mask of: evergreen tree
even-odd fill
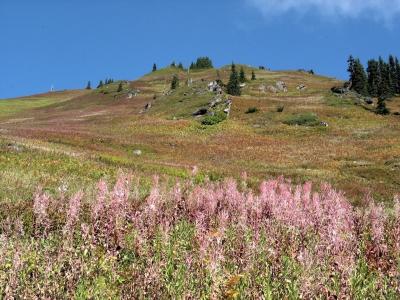
[[[175,61],[173,61],[170,66],[171,67],[175,68],[176,66],[176,65]]]
[[[171,90],[174,90],[178,88],[179,86],[179,79],[177,75],[174,75],[171,82]]]
[[[347,61],[348,65],[348,67],[347,71],[350,75],[350,80],[351,82],[351,78],[354,73],[354,65],[355,61],[352,55],[350,55]]]
[[[194,62],[192,62],[189,68],[192,70],[193,69],[195,69],[195,65]]]
[[[117,90],[118,94],[120,91],[121,93],[123,89],[123,85],[122,82],[120,82]]]
[[[190,66],[190,69],[208,69],[213,68],[213,64],[210,58],[208,57],[198,57],[196,63],[192,63]]]
[[[178,67],[179,69],[184,70],[183,64],[180,62],[178,65]]]
[[[382,115],[388,115],[390,112],[388,108],[386,106],[385,99],[384,97],[380,97],[378,100],[377,108],[376,109],[376,113]]]
[[[246,82],[247,81],[244,69],[243,68],[242,66],[240,69],[239,77],[239,81],[242,83]]]
[[[227,93],[231,95],[238,96],[242,95],[241,94],[239,77],[237,71],[236,72],[236,67],[234,63],[232,63],[231,69],[231,73],[229,81],[227,85]]]
[[[254,70],[252,71],[251,80],[256,80],[256,76]]]
[[[388,64],[380,57],[379,60],[379,72],[380,76],[379,77],[378,96],[384,99],[390,98],[393,95],[390,74],[390,69]]]
[[[153,72],[157,71],[157,66],[154,62],[153,66],[152,71]]]
[[[400,94],[400,65],[399,61],[396,56],[395,60],[396,66],[396,79],[395,79],[397,83],[397,88],[396,93],[399,94]]]
[[[355,59],[351,56],[350,55],[348,62],[349,66],[348,67],[348,71],[350,74],[351,89],[362,95],[366,95],[368,94],[367,87],[367,77],[365,71],[365,70],[359,59]]]
[[[368,63],[367,74],[368,72],[368,91],[371,97],[377,97],[378,95],[378,89],[380,80],[379,67],[379,63],[375,60],[369,60]]]
[[[91,83],[89,80],[86,87],[87,90],[90,90],[91,88]]]
[[[103,86],[104,85],[102,80],[101,79],[97,87],[98,88],[102,88]],[[106,81],[107,83],[107,80]]]
[[[397,76],[396,61],[394,56],[390,54],[389,59],[389,69],[390,77],[391,89],[391,93],[394,94],[397,92]]]

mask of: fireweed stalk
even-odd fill
[[[17,218],[11,227],[12,220],[2,221],[0,229],[0,248],[3,254],[0,258],[0,296],[8,299],[29,297],[44,298],[189,298],[299,298],[360,297],[366,293],[378,297],[394,297],[399,294],[400,259],[400,203],[397,197],[392,211],[386,209],[367,195],[365,209],[355,209],[342,193],[325,183],[317,190],[309,183],[295,185],[283,178],[262,182],[257,193],[247,187],[245,174],[239,187],[234,179],[195,185],[192,181],[180,182],[170,187],[156,176],[146,198],[139,198],[140,179],[121,173],[112,190],[104,180],[98,182],[96,199],[90,199],[80,192],[71,197],[60,217],[53,219],[55,213],[50,203],[57,202],[39,189],[35,196],[32,207],[33,220]],[[55,226],[60,219],[64,220],[62,226]],[[28,229],[32,221],[34,230]]]

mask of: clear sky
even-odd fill
[[[233,61],[257,66],[264,65],[273,69],[314,69],[317,73],[346,79],[346,60],[349,54],[359,57],[365,62],[368,58],[392,54],[400,56],[400,0],[196,0],[149,0],[143,1],[119,0],[0,0],[0,99],[48,91],[53,84],[56,89],[83,88],[90,79],[95,86],[101,78],[110,77],[117,79],[134,79],[150,71],[154,61],[160,67],[173,61],[182,62],[187,65],[198,56],[210,56],[217,67]]]

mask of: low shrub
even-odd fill
[[[217,112],[213,115],[209,115],[204,117],[201,123],[204,125],[209,126],[215,125],[225,120],[226,120],[227,117],[225,113],[223,112]]]
[[[284,107],[285,106],[281,105],[277,107],[277,112],[281,113],[282,112],[284,111]]]
[[[293,115],[287,118],[284,122],[285,124],[293,126],[295,125],[302,126],[317,126],[321,123],[320,122],[316,114],[312,113],[301,113],[303,114],[299,114]]]
[[[246,114],[248,114],[255,113],[259,111],[259,109],[255,107],[251,107],[247,109]]]

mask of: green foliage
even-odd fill
[[[156,63],[154,63],[152,68],[152,72],[153,72],[157,71],[157,67]]]
[[[317,116],[313,113],[301,113],[303,114],[299,114],[293,115],[287,118],[284,122],[285,124],[293,126],[293,125],[306,126],[318,126],[320,122]]]
[[[191,63],[190,69],[196,70],[197,69],[208,69],[213,68],[213,64],[210,58],[208,57],[198,57],[196,63]]]
[[[176,90],[179,86],[179,79],[178,75],[175,74],[172,79],[171,82],[171,90]]]
[[[379,69],[379,65],[377,61],[375,60],[369,60],[368,63],[367,74],[368,72],[368,91],[371,97],[377,97],[378,95],[378,90],[380,78]]]
[[[245,83],[247,81],[245,72],[243,67],[241,67],[240,70],[239,76],[239,80],[241,83]]]
[[[250,114],[255,113],[259,111],[259,109],[255,107],[251,107],[247,109],[246,114]]]
[[[349,66],[348,67],[348,71],[350,74],[351,89],[362,95],[368,95],[367,84],[367,77],[365,71],[365,70],[359,59],[354,59],[351,55],[348,61]]]
[[[118,86],[117,93],[118,91],[118,93],[123,91],[123,85],[121,81]]]
[[[390,110],[386,107],[385,99],[384,97],[380,97],[378,100],[377,108],[376,109],[376,113],[382,115],[386,115],[390,114]]]
[[[236,70],[236,67],[234,63],[232,63],[231,69],[231,73],[229,81],[227,85],[227,93],[234,96],[239,96],[241,95],[240,82],[238,74]]]
[[[227,117],[225,113],[223,112],[217,112],[213,115],[209,115],[204,117],[201,123],[204,125],[210,126],[215,125],[225,120],[226,120]]]
[[[104,85],[102,80],[101,79],[97,87],[98,89],[103,87],[103,85]]]

